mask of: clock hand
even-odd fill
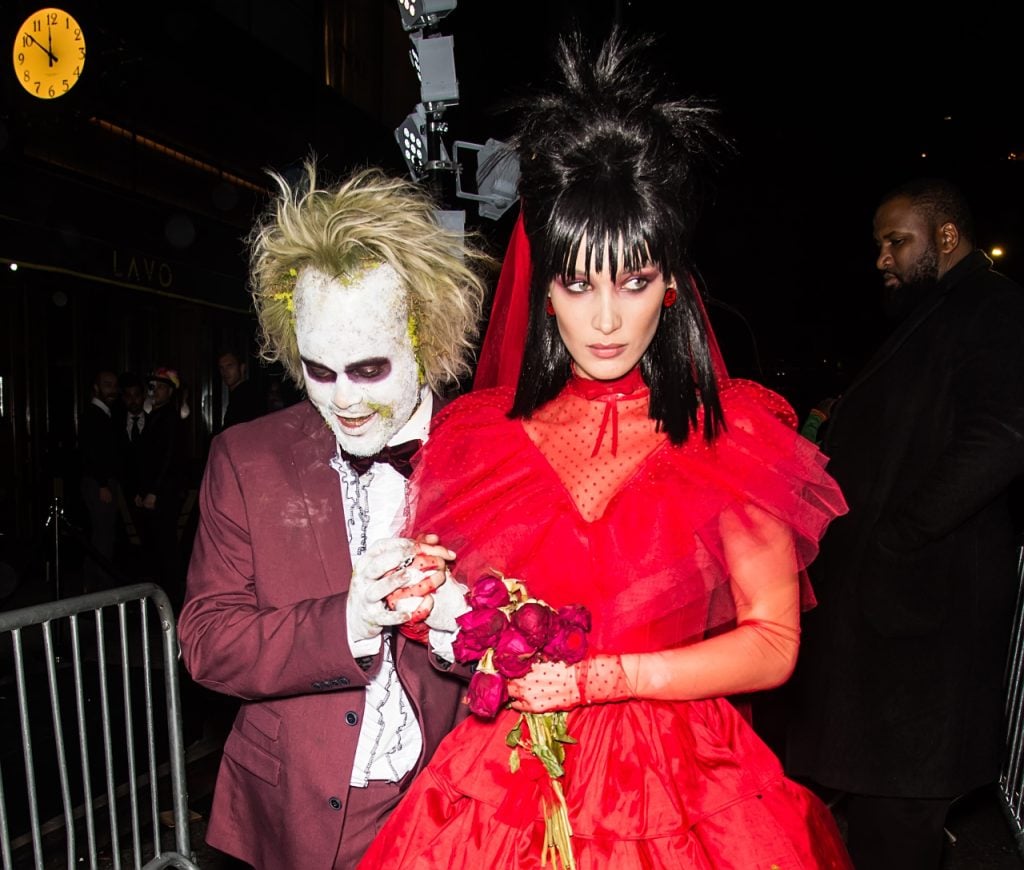
[[[57,60],[53,53],[35,39],[32,35],[28,35],[28,38],[50,57],[50,66]]]
[[[56,59],[52,52],[52,34],[51,29],[48,23],[48,48],[49,62],[49,66],[52,67]]]

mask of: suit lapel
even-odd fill
[[[965,278],[977,272],[991,268],[992,262],[983,251],[976,250],[969,254],[949,271],[940,281],[934,296],[909,316],[883,344],[846,391],[848,393],[855,389],[869,378],[891,358],[902,346],[932,315]]]
[[[309,412],[300,437],[290,445],[299,481],[304,495],[308,520],[314,536],[330,593],[338,593],[348,588],[351,571],[351,564],[338,474],[329,465],[335,440],[316,410],[309,406]]]
[[[905,343],[931,316],[944,303],[947,293],[943,292],[935,297],[928,303],[921,306],[889,336],[844,393],[848,394],[854,391],[890,360]]]

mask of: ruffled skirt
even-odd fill
[[[852,867],[831,813],[813,793],[784,777],[778,760],[726,700],[682,703],[633,701],[582,708],[569,713],[568,729],[578,743],[567,747],[563,785],[572,832],[572,847],[578,870],[635,868],[733,868],[773,870]],[[511,772],[505,738],[519,716],[507,710],[492,722],[467,719],[445,739],[427,769],[419,776],[359,866],[363,868],[540,868],[545,826],[540,802],[548,791],[546,770],[530,755],[522,752],[520,770]]]

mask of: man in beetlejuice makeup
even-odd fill
[[[309,400],[226,430],[214,440],[201,491],[201,515],[179,629],[185,664],[198,684],[240,699],[239,711],[224,748],[207,835],[209,844],[258,868],[347,868],[355,865],[399,797],[464,710],[450,646],[455,616],[464,611],[463,590],[444,568],[455,555],[430,535],[414,540],[397,537],[406,517],[405,494],[411,455],[426,436],[442,389],[468,370],[465,361],[475,337],[484,289],[474,267],[485,260],[436,223],[433,203],[411,184],[365,169],[338,186],[317,188],[316,166],[310,161],[302,186],[275,176],[281,190],[270,213],[252,235],[252,282],[265,359],[279,361]]]

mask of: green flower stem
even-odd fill
[[[530,737],[530,750],[544,765],[551,778],[551,790],[557,800],[553,803],[544,800],[545,836],[542,852],[542,867],[550,854],[553,869],[558,861],[565,870],[575,870],[576,866],[571,846],[572,829],[568,817],[568,812],[560,777],[564,775],[564,743],[575,742],[567,733],[565,712],[539,714],[525,713],[520,718],[526,722]]]

